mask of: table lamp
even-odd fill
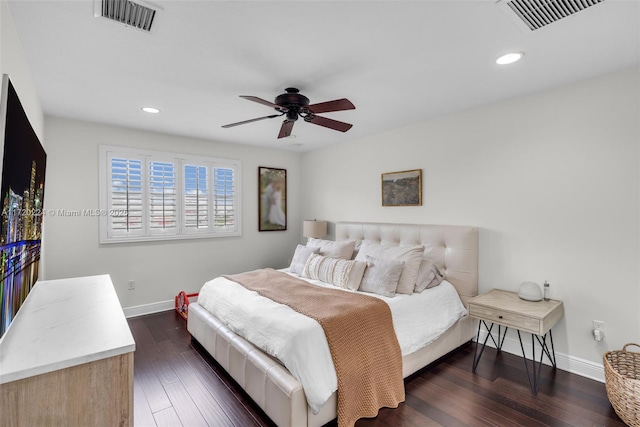
[[[309,238],[324,238],[327,234],[327,221],[307,220],[303,220],[303,236]]]

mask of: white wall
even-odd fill
[[[0,75],[8,74],[32,126],[42,145],[46,147],[44,139],[44,116],[35,85],[32,79],[25,55],[6,1],[0,0]],[[42,246],[43,250],[40,265],[40,279],[44,276],[46,270],[44,263],[46,256],[46,243],[43,239]],[[2,172],[2,162],[0,161],[0,177]],[[0,160],[2,157],[2,153],[0,153]]]
[[[300,154],[147,132],[46,116],[45,120],[48,160],[45,205],[46,210],[77,210],[98,208],[98,146],[102,144],[238,159],[242,161],[242,236],[233,238],[216,238],[145,243],[99,244],[98,217],[79,217],[49,216],[45,217],[46,263],[46,279],[50,279],[107,273],[111,276],[122,305],[126,308],[170,300],[181,290],[197,292],[205,281],[225,273],[233,273],[261,267],[285,267],[301,237],[300,203],[301,191]],[[258,232],[258,166],[285,168],[288,174],[288,230],[281,232]],[[136,280],[136,290],[128,290],[127,280]]]
[[[303,184],[302,215],[330,221],[353,220],[395,222],[474,225],[480,227],[479,283],[481,292],[494,288],[517,290],[522,281],[550,282],[551,297],[564,300],[566,315],[553,330],[557,352],[600,364],[603,352],[640,338],[639,306],[640,302],[639,244],[640,240],[640,106],[639,69],[634,69],[534,95],[480,108],[363,139],[356,142],[307,153],[303,157]],[[423,170],[423,207],[381,207],[380,173],[418,168]],[[592,340],[590,333],[593,319],[606,321],[606,340],[599,344]]]
[[[1,74],[9,74],[12,82],[27,114],[34,130],[43,144],[44,131],[44,122],[43,113],[34,83],[33,83],[22,46],[17,34],[6,0],[0,0],[0,70]]]

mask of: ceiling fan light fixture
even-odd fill
[[[147,113],[153,114],[157,114],[161,112],[160,111],[158,108],[147,106],[143,107],[142,106],[141,110]]]
[[[506,65],[514,63],[520,60],[524,55],[524,53],[520,52],[512,52],[501,56],[495,60],[498,65]]]
[[[302,117],[304,122],[307,122],[341,132],[347,132],[352,126],[351,124],[316,115],[318,113],[322,113],[355,109],[355,107],[348,99],[344,98],[310,105],[309,99],[305,96],[299,93],[299,89],[290,87],[285,89],[285,93],[278,95],[273,102],[268,101],[254,96],[240,95],[241,98],[249,100],[275,109],[279,114],[255,118],[234,123],[223,125],[222,128],[229,128],[254,122],[286,115],[279,132],[278,139],[292,137],[292,128],[299,117]]]

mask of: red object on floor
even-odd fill
[[[196,297],[198,296],[198,293],[186,294],[186,291],[181,291],[175,298],[175,309],[186,321],[188,314],[189,298]]]

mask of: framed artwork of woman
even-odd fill
[[[287,229],[286,178],[286,170],[277,168],[265,167],[259,166],[258,171],[259,209],[259,231],[279,231]]]

